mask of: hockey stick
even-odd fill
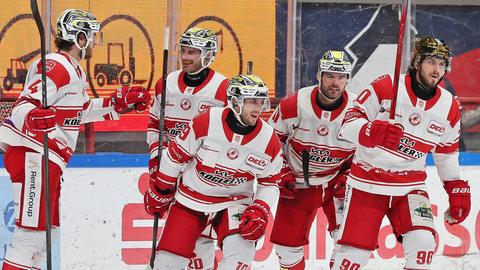
[[[159,128],[159,137],[158,154],[159,164],[157,169],[160,170],[160,163],[162,155],[164,131],[165,104],[166,102],[166,83],[168,60],[168,55],[169,33],[169,27],[167,25],[164,32],[164,46],[163,55],[162,86],[162,92],[160,105]],[[149,266],[153,269],[156,253],[156,249],[158,230],[159,215],[155,213],[154,217],[152,245],[150,260]]]
[[[309,186],[310,188],[309,175],[309,162],[310,158],[308,150],[303,150],[302,153],[302,161],[303,175],[304,181],[308,188]]]
[[[408,5],[409,5],[409,0],[404,0],[402,9],[402,13],[400,23],[398,37],[398,42],[396,56],[395,68],[393,82],[393,88],[394,92],[389,113],[389,121],[393,124],[395,117],[395,113],[397,101],[399,82],[400,71],[401,67],[403,48],[403,44],[405,29]]]
[[[52,269],[51,253],[51,241],[50,198],[49,173],[49,159],[48,152],[49,154],[48,143],[48,134],[46,131],[43,138],[44,160],[44,175],[45,203],[46,207],[45,211],[46,221],[46,249],[47,269],[50,270]],[[42,107],[47,109],[48,105],[47,100],[46,77],[46,60],[45,35],[45,31],[39,11],[38,6],[36,0],[30,0],[31,8],[33,16],[39,32],[40,38],[41,47],[42,81]]]

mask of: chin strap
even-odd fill
[[[240,111],[240,112],[237,113],[237,112],[233,107],[232,110],[235,117],[239,122],[240,124],[244,126],[248,126],[248,125],[244,123],[241,119],[241,115],[240,117],[241,111],[241,107],[239,105]]]

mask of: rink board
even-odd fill
[[[60,244],[54,244],[54,250],[61,250],[59,263],[57,254],[54,258],[54,269],[144,269],[148,260],[152,233],[152,220],[143,210],[143,194],[148,179],[144,165],[148,163],[146,155],[114,155],[77,156],[65,172],[61,198],[61,219],[62,227]],[[438,246],[433,263],[433,269],[479,269],[474,266],[480,264],[480,219],[479,215],[480,205],[480,184],[477,180],[480,173],[480,155],[464,154],[462,158],[462,172],[465,179],[469,179],[472,189],[472,209],[469,218],[459,226],[449,227],[443,224],[443,211],[447,208],[447,197],[440,184],[435,167],[428,165],[427,170],[429,177],[427,182],[433,206],[436,227],[439,232]],[[307,255],[307,269],[328,269],[328,261],[332,248],[332,241],[326,231],[326,220],[320,210],[312,227]],[[384,220],[379,237],[379,248],[374,253],[366,269],[401,269],[403,261],[402,248],[395,243],[388,221]],[[0,207],[4,216],[0,220],[0,266],[4,256],[5,246],[10,242],[13,218],[10,185],[5,169],[0,168]],[[276,256],[268,239],[258,243],[254,269],[278,269]]]

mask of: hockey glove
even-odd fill
[[[399,143],[401,138],[403,134],[403,130],[399,127],[386,121],[378,120],[374,120],[373,122],[369,122],[364,125],[361,129],[359,135],[359,143],[364,146],[371,148],[377,146],[382,146],[392,150],[398,150]]]
[[[147,213],[153,216],[153,215],[158,214],[160,218],[163,216],[168,209],[174,198],[175,191],[174,187],[166,189],[160,189],[154,182],[150,181],[149,187],[144,195],[144,206]]]
[[[242,214],[240,219],[240,223],[239,227],[241,236],[247,240],[256,241],[263,236],[266,230],[267,226],[269,213],[270,209],[266,202],[260,200],[256,200],[249,206],[248,206]]]
[[[296,180],[294,175],[290,168],[287,166],[283,167],[281,171],[281,179],[279,183],[278,183],[280,190],[280,197],[288,199],[294,199],[298,190],[295,186],[295,184]]]
[[[118,113],[123,114],[121,113],[126,113],[134,109],[138,112],[145,110],[148,106],[151,97],[147,90],[140,86],[123,86],[118,88],[117,88],[116,92],[112,94],[111,98],[114,110]]]
[[[27,113],[25,120],[25,125],[27,130],[32,133],[41,132],[50,132],[54,131],[56,126],[55,113],[54,111],[50,109],[39,108],[35,108]]]
[[[449,208],[445,213],[445,221],[451,225],[460,223],[464,221],[470,212],[471,202],[470,186],[469,186],[467,181],[459,180],[452,181],[444,181],[444,187],[449,197]]]

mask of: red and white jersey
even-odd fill
[[[296,183],[297,187],[305,187],[303,176],[302,159],[302,152],[306,149],[309,153],[310,158],[308,175],[311,185],[321,185],[333,179],[338,173],[343,164],[349,160],[353,154],[355,149],[355,144],[350,142],[338,139],[337,135],[347,110],[353,106],[352,99],[352,94],[345,91],[343,95],[343,101],[339,108],[331,111],[323,110],[319,107],[316,100],[319,93],[318,86],[310,86],[297,91],[293,96],[283,99],[269,120],[284,146],[285,158],[296,177]]]
[[[368,148],[358,144],[354,157],[349,180],[349,184],[358,189],[378,194],[402,196],[413,190],[425,189],[426,174],[425,170],[427,153],[432,151],[440,178],[444,181],[461,179],[459,174],[458,151],[458,144],[460,129],[460,113],[458,103],[450,93],[441,87],[437,87],[435,96],[427,101],[417,97],[411,88],[411,78],[409,74],[400,76],[395,118],[394,122],[403,128],[404,134],[400,141],[399,149],[395,151],[382,147]],[[344,124],[338,137],[358,143],[358,135],[361,128],[365,123],[378,119],[388,121],[393,91],[391,76],[385,75],[372,82],[370,86],[362,92],[355,101],[355,107],[347,113]]]
[[[194,210],[205,212],[216,212],[236,204],[250,204],[254,198],[265,201],[271,208],[277,204],[279,193],[277,183],[282,164],[282,156],[281,145],[272,127],[261,119],[259,119],[254,130],[246,135],[235,134],[229,127],[225,120],[231,108],[212,108],[195,117],[180,134],[171,141],[163,153],[159,171],[162,180],[171,185],[177,182],[177,177],[182,174],[175,197],[178,202]]]
[[[185,72],[178,70],[168,74],[166,81],[166,94],[164,129],[166,136],[164,140],[164,146],[183,130],[193,117],[211,107],[223,107],[227,105],[227,100],[226,91],[228,84],[228,79],[221,74],[210,69],[209,74],[202,84],[196,87],[190,87],[185,84],[184,80]],[[162,77],[157,83],[155,87],[155,95],[153,99],[153,103],[150,109],[150,120],[147,131],[147,142],[149,145],[149,151],[152,158],[158,155],[160,107],[163,83]]]
[[[98,98],[90,99],[86,91],[87,86],[86,73],[77,61],[65,52],[46,54],[46,84],[48,105],[55,110],[56,129],[48,134],[49,138],[49,159],[64,169],[76,146],[80,124],[90,122],[119,118],[117,113],[112,108],[109,99]],[[41,61],[37,59],[30,67],[26,79],[25,85],[17,103],[13,109],[11,115],[0,127],[0,146],[6,150],[6,145],[23,146],[28,147],[43,154],[43,134],[29,134],[24,124],[27,113],[34,108],[41,105],[42,98]]]

